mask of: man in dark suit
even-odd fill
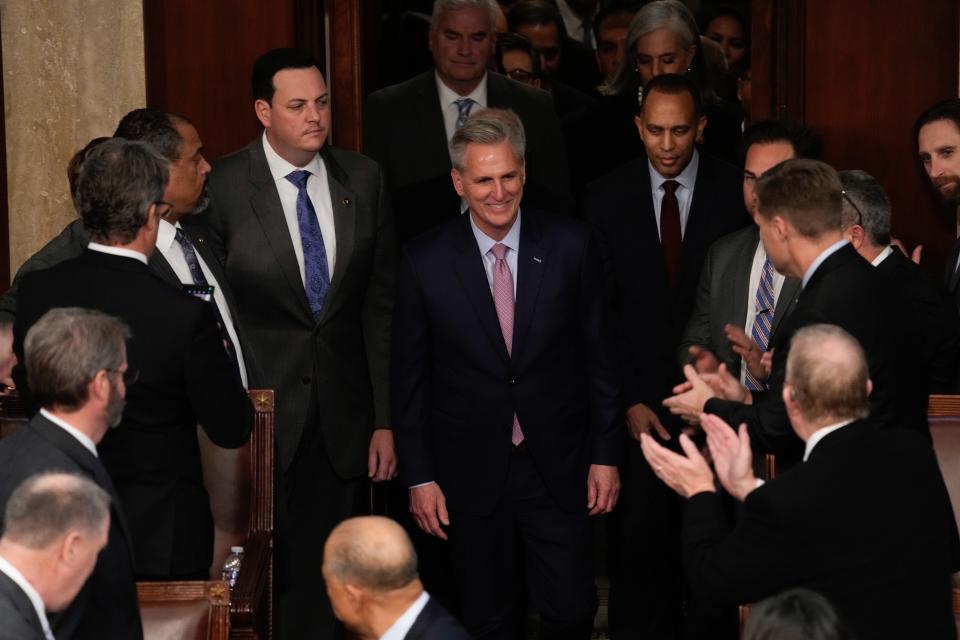
[[[785,278],[770,266],[754,223],[720,239],[712,245],[707,255],[698,285],[695,304],[681,341],[678,356],[681,363],[692,361],[698,372],[714,372],[722,363],[734,377],[759,389],[768,374],[762,369],[760,360],[769,344],[769,337],[793,308],[800,283],[796,278]],[[805,127],[772,120],[752,125],[744,134],[743,146],[744,152],[743,191],[745,208],[752,214],[755,204],[755,181],[764,172],[783,161],[795,157],[819,157],[819,142]]]
[[[914,125],[914,135],[917,140],[917,151],[924,170],[945,206],[950,208],[951,215],[955,214],[956,207],[960,205],[960,154],[955,153],[960,146],[960,98],[951,98],[933,105],[918,117]],[[960,310],[960,239],[954,245],[945,265],[944,274],[944,281],[956,304]],[[919,261],[918,249],[913,252]]]
[[[750,223],[743,208],[742,171],[696,150],[695,141],[707,122],[700,112],[699,91],[684,77],[666,74],[653,79],[644,90],[644,102],[636,123],[647,153],[588,186],[584,210],[600,236],[607,260],[607,281],[613,290],[622,345],[619,349],[627,427],[633,440],[653,428],[669,440],[667,412],[658,413],[659,402],[681,378],[676,356],[680,336],[691,312],[698,278],[709,246],[717,239]],[[610,517],[611,627],[613,637],[673,637],[682,600],[678,550],[674,546],[679,537],[679,502],[651,473],[634,441],[627,448],[621,507]],[[663,551],[652,556],[647,551],[653,547]]]
[[[573,213],[573,201],[570,193],[568,165],[559,122],[548,94],[487,71],[494,54],[496,3],[492,0],[457,1],[437,0],[434,4],[430,43],[436,69],[370,94],[365,104],[364,151],[381,163],[386,174],[397,222],[398,238],[403,242],[461,213],[461,202],[448,180],[451,167],[448,144],[454,132],[472,110],[484,107],[510,108],[522,119],[527,137],[528,205],[563,213]]]
[[[281,637],[333,637],[336,623],[319,580],[321,561],[316,546],[338,522],[360,511],[368,477],[378,482],[396,475],[388,389],[390,328],[394,294],[396,250],[392,217],[382,172],[369,158],[325,144],[330,125],[329,95],[322,75],[314,59],[293,49],[276,49],[261,56],[253,67],[254,108],[265,132],[245,148],[216,162],[211,177],[210,243],[220,258],[236,299],[238,317],[260,366],[263,385],[276,390],[279,398],[276,425],[280,476],[278,526]]]
[[[76,596],[98,562],[98,554],[107,544],[110,525],[110,495],[98,485],[84,476],[61,472],[50,472],[32,476],[16,486],[5,503],[3,536],[0,540],[0,636],[3,640],[54,640],[46,612],[63,611]],[[58,637],[106,637],[93,635],[70,636],[57,629]],[[125,637],[141,637],[141,631],[130,629],[133,634]]]
[[[145,108],[130,111],[119,122],[113,137],[147,142],[169,161],[169,180],[162,199],[171,205],[165,216],[160,220],[157,248],[148,258],[148,264],[156,275],[179,289],[184,285],[206,284],[213,287],[212,302],[220,331],[233,361],[237,364],[244,387],[256,379],[256,366],[251,353],[246,352],[243,328],[235,321],[233,296],[218,261],[212,252],[196,215],[208,206],[206,181],[210,168],[202,154],[203,146],[196,128],[185,117]],[[82,254],[90,241],[82,220],[78,218],[24,263],[18,271],[11,286],[0,299],[0,318],[6,315],[12,319],[16,314],[16,297],[22,277],[27,273],[49,267]],[[82,163],[88,153],[107,138],[97,138],[76,154],[68,166],[68,177],[72,193]]]
[[[0,513],[18,485],[34,474],[56,470],[79,474],[96,482],[111,498],[108,540],[89,579],[69,608],[52,619],[52,629],[58,637],[83,639],[143,637],[135,586],[132,541],[114,486],[98,456],[97,446],[109,429],[117,424],[122,416],[125,387],[123,381],[127,371],[125,342],[130,332],[121,321],[96,311],[77,308],[60,308],[49,311],[30,329],[25,347],[31,392],[43,407],[27,426],[0,441],[0,465],[4,470],[0,483]]]
[[[381,640],[469,640],[470,636],[456,620],[425,591],[417,573],[417,557],[410,539],[399,524],[385,517],[367,516],[348,519],[337,526],[328,537],[324,547],[323,577],[336,615],[353,633],[362,638],[377,638]]]
[[[600,257],[588,230],[575,221],[520,208],[524,179],[523,128],[515,113],[488,108],[475,114],[455,133],[451,146],[454,188],[469,203],[469,215],[451,221],[408,244],[401,265],[394,328],[393,390],[401,480],[410,490],[410,509],[422,530],[449,542],[462,620],[475,638],[515,638],[521,583],[528,585],[531,605],[540,612],[542,637],[590,638],[596,605],[589,516],[612,510],[619,490],[619,391],[602,287]]]
[[[960,363],[960,315],[943,285],[930,276],[891,244],[890,228],[891,205],[881,185],[867,173],[856,169],[838,172],[844,191],[842,214],[842,227],[844,236],[864,259],[876,267],[901,294],[908,307],[909,321],[907,325],[913,337],[914,348],[918,350],[921,368],[916,374],[925,376],[927,394],[949,394],[957,392],[958,370]]]
[[[741,425],[738,433],[715,415],[701,418],[717,476],[726,491],[743,502],[735,529],[729,523],[710,468],[691,441],[682,436],[683,456],[670,451],[643,435],[643,451],[661,479],[686,498],[683,539],[685,573],[696,595],[719,604],[734,605],[751,603],[789,588],[804,587],[825,595],[857,638],[957,638],[951,606],[951,573],[958,568],[960,541],[946,488],[930,443],[914,427],[879,429],[870,414],[868,364],[862,348],[850,334],[833,325],[816,324],[796,330],[791,341],[782,396],[793,431],[804,444],[803,465],[764,484],[753,476],[749,430]]]
[[[749,391],[728,375],[714,386],[707,385],[689,365],[686,370],[688,381],[682,392],[663,401],[674,412],[695,423],[702,412],[716,414],[731,424],[747,423],[756,452],[775,453],[780,470],[798,461],[802,448],[787,419],[781,393],[791,336],[802,326],[824,322],[840,326],[857,338],[867,352],[873,384],[871,419],[880,426],[901,425],[926,432],[926,395],[916,354],[902,315],[906,304],[884,278],[858,255],[840,231],[842,187],[835,171],[823,162],[798,158],[777,165],[757,181],[757,222],[766,252],[780,273],[802,279],[800,296],[794,310],[771,339],[772,367],[767,390]]]
[[[80,307],[100,310],[126,321],[133,336],[127,353],[130,366],[140,376],[128,389],[121,427],[107,433],[98,451],[113,481],[129,524],[138,579],[196,579],[208,576],[213,552],[213,527],[208,495],[203,485],[196,425],[200,423],[214,444],[229,448],[239,447],[247,440],[253,419],[253,410],[240,381],[239,373],[227,354],[210,305],[173,288],[155,276],[146,263],[154,249],[159,221],[170,205],[161,201],[168,182],[167,162],[145,143],[112,138],[95,148],[83,163],[76,192],[77,205],[91,241],[87,250],[79,257],[24,276],[17,303],[18,313],[14,329],[15,351],[22,362],[25,334],[44,313],[54,307]],[[33,404],[26,385],[29,369],[14,377],[29,406]]]

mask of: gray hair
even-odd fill
[[[488,24],[491,34],[494,34],[496,21],[499,14],[499,8],[496,0],[435,0],[431,18],[431,28],[436,28],[439,21],[440,14],[445,11],[451,11],[469,8],[474,8],[483,10],[488,13]]]
[[[700,33],[693,15],[687,6],[677,0],[657,0],[642,7],[635,15],[630,24],[625,43],[625,54],[617,71],[611,81],[600,86],[600,92],[605,95],[618,95],[634,87],[637,82],[634,56],[637,42],[640,38],[665,27],[676,36],[681,47],[687,49],[693,45],[700,46]]]
[[[41,407],[80,408],[87,400],[89,383],[100,370],[117,370],[125,360],[125,342],[130,336],[130,331],[124,322],[99,311],[80,308],[55,308],[44,314],[27,332],[24,349],[29,388]]]
[[[827,324],[814,324],[799,329],[791,339],[786,368],[785,383],[792,385],[792,397],[803,416],[809,420],[833,419],[837,421],[867,417],[870,408],[867,387],[869,369],[865,353],[856,338],[839,326]]]
[[[842,203],[841,226],[845,229],[859,222],[862,214],[862,226],[870,243],[877,247],[885,247],[890,244],[891,204],[881,185],[873,176],[863,170],[846,170],[838,172],[843,189],[844,198]]]
[[[474,112],[460,129],[456,131],[450,142],[449,149],[453,167],[458,171],[463,172],[466,151],[468,144],[497,144],[503,142],[509,142],[517,163],[523,165],[525,156],[525,135],[523,126],[518,116],[512,111],[508,109],[485,108]]]
[[[168,161],[147,143],[115,138],[104,142],[92,150],[82,164],[77,181],[76,204],[91,240],[116,244],[127,244],[133,241],[141,227],[145,226],[150,206],[161,200],[168,181]]]
[[[86,534],[95,534],[100,532],[109,518],[111,499],[107,492],[90,479],[79,474],[62,472],[47,472],[31,476],[22,482],[10,495],[5,508],[3,538],[34,550],[45,549],[71,531],[79,531]]]

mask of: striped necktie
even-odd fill
[[[469,117],[474,101],[469,98],[461,98],[455,101],[458,111],[458,117],[456,123],[456,129],[461,128]]]
[[[770,259],[766,258],[762,268],[760,281],[756,291],[755,300],[755,316],[751,331],[751,337],[763,353],[768,349],[773,317],[776,303],[774,294],[773,275],[774,269]],[[744,374],[747,388],[751,390],[761,390],[765,389],[764,383],[756,379],[747,369]]]

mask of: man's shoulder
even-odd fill
[[[371,93],[367,98],[367,105],[371,104],[376,105],[385,103],[390,104],[405,100],[412,96],[422,93],[434,75],[434,71],[431,67],[431,69],[402,82],[379,89]]]
[[[226,173],[232,173],[242,170],[248,170],[249,164],[252,158],[258,153],[266,159],[262,147],[262,136],[257,136],[254,140],[238,150],[216,159],[211,163],[212,169],[210,175],[210,180],[213,180],[221,174]]]
[[[742,169],[710,154],[701,150],[699,153],[699,165],[698,172],[702,175],[714,178],[728,183],[734,183],[738,187],[742,188],[743,174]]]
[[[0,640],[8,639],[13,640],[42,640],[43,634],[39,620],[26,593],[4,573],[0,572],[0,618],[3,622],[3,627],[0,631]]]
[[[349,176],[376,176],[380,171],[380,166],[373,158],[355,151],[337,147],[330,145],[326,145],[325,151],[333,161],[341,169]]]
[[[405,637],[405,640],[469,640],[470,636],[457,620],[437,602],[432,597],[426,604]]]
[[[553,110],[553,99],[547,91],[518,82],[496,73],[488,72],[488,102],[490,106],[519,107],[534,105],[538,108],[547,107]],[[501,102],[504,104],[492,104]]]
[[[757,227],[752,224],[749,226],[739,229],[721,237],[712,244],[709,250],[710,253],[716,255],[726,255],[753,247],[755,249],[759,241],[759,233]]]

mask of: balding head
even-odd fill
[[[818,324],[802,328],[793,336],[787,361],[784,394],[791,420],[800,437],[806,439],[798,421],[820,427],[841,421],[864,418],[868,415],[870,385],[868,364],[861,346],[853,336],[835,325]]]
[[[403,588],[418,578],[416,553],[408,536],[400,525],[386,517],[368,516],[348,519],[336,527],[329,536],[325,546],[325,560],[326,572],[335,579],[367,590],[383,592]]]

